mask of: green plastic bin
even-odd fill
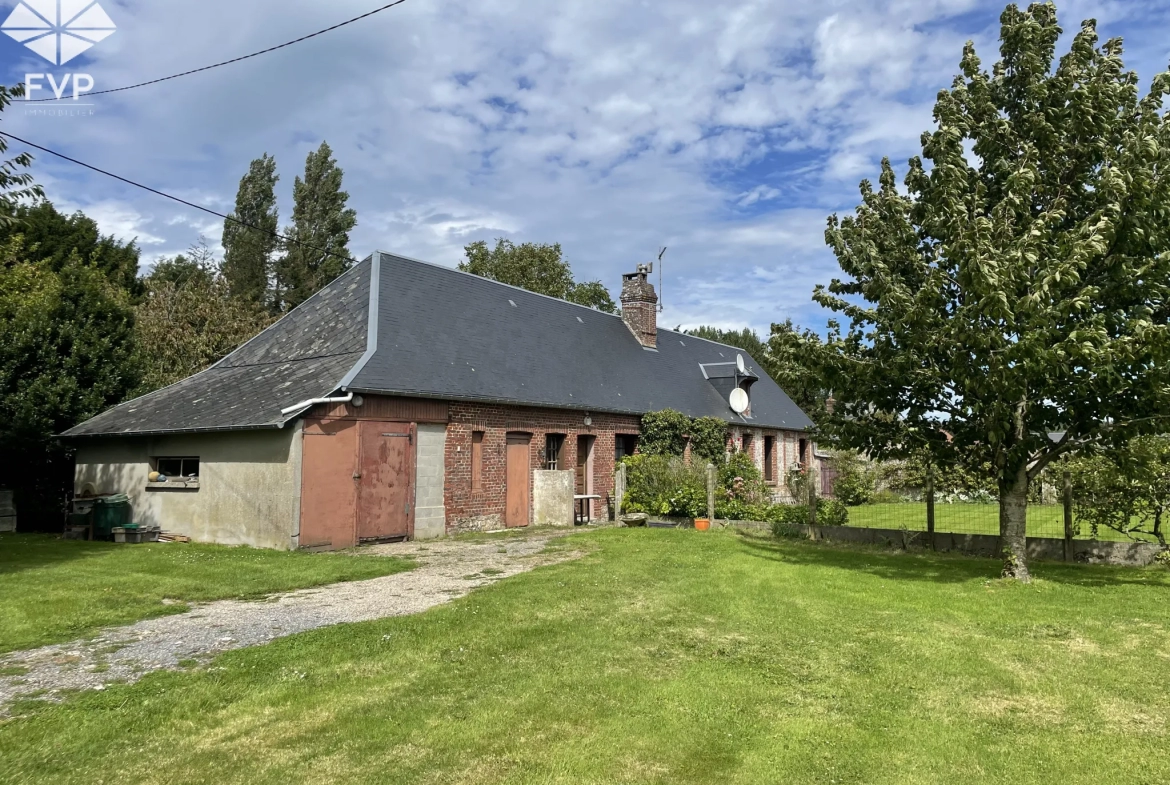
[[[93,510],[94,528],[94,539],[112,539],[114,528],[127,526],[132,520],[130,498],[123,494],[96,499]]]

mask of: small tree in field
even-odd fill
[[[879,189],[862,182],[862,202],[853,217],[830,217],[827,238],[846,277],[816,291],[814,300],[849,319],[847,332],[833,321],[822,360],[826,381],[841,402],[825,427],[844,444],[879,458],[900,457],[925,449],[937,466],[990,464],[998,488],[1005,575],[1028,581],[1025,534],[1029,485],[1052,460],[1086,442],[1122,444],[1134,435],[1165,428],[1170,367],[1170,128],[1163,110],[1170,74],[1155,75],[1148,96],[1139,97],[1137,75],[1124,69],[1119,39],[1099,44],[1094,21],[1084,22],[1068,53],[1053,67],[1060,32],[1053,4],[1035,4],[1024,11],[1010,5],[1001,16],[1001,59],[988,74],[968,43],[953,87],[939,94],[934,113],[937,129],[922,136],[923,158],[911,159],[903,193],[888,161],[883,162]]]

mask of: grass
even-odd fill
[[[188,610],[188,603],[221,599],[253,599],[273,593],[339,582],[366,579],[408,570],[412,563],[399,559],[338,554],[295,553],[189,544],[120,545],[62,540],[48,536],[0,535],[0,653],[86,637],[105,627]]]
[[[864,528],[899,529],[905,526],[912,531],[926,531],[926,503],[894,503],[865,505],[849,508],[849,525]],[[999,535],[999,507],[994,504],[951,504],[935,503],[936,531],[950,533]],[[1058,505],[1028,505],[1028,536],[1064,539],[1063,507]],[[1130,541],[1123,534],[1104,527],[1098,534],[1099,540]],[[1077,539],[1089,539],[1087,530]]]
[[[0,729],[0,772],[21,783],[468,783],[789,783],[1150,785],[1170,781],[1170,695],[1163,687],[1170,649],[1166,604],[1170,572],[1037,563],[1035,584],[1025,586],[995,580],[996,562],[938,555],[899,554],[722,533],[638,529],[594,532],[569,539],[590,555],[497,584],[425,614],[314,631],[219,657],[208,670],[154,674],[138,684],[73,697],[62,705],[24,703]]]

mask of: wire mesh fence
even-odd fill
[[[885,501],[846,507],[848,526],[856,527],[917,532],[930,531],[930,512],[927,500],[908,500],[902,501]],[[1000,530],[998,502],[968,501],[960,499],[936,498],[933,506],[934,532],[967,535],[998,535]],[[1064,503],[1029,503],[1027,510],[1027,536],[1034,538],[1064,539],[1066,535],[1066,516]],[[1140,532],[1125,533],[1108,527],[1094,527],[1078,518],[1074,511],[1070,518],[1070,529],[1074,539],[1128,542],[1139,541],[1157,541],[1152,535]]]

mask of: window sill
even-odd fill
[[[183,481],[175,480],[177,481],[159,482],[150,482],[146,483],[146,490],[173,491],[198,491],[200,487],[199,480],[187,480]]]

